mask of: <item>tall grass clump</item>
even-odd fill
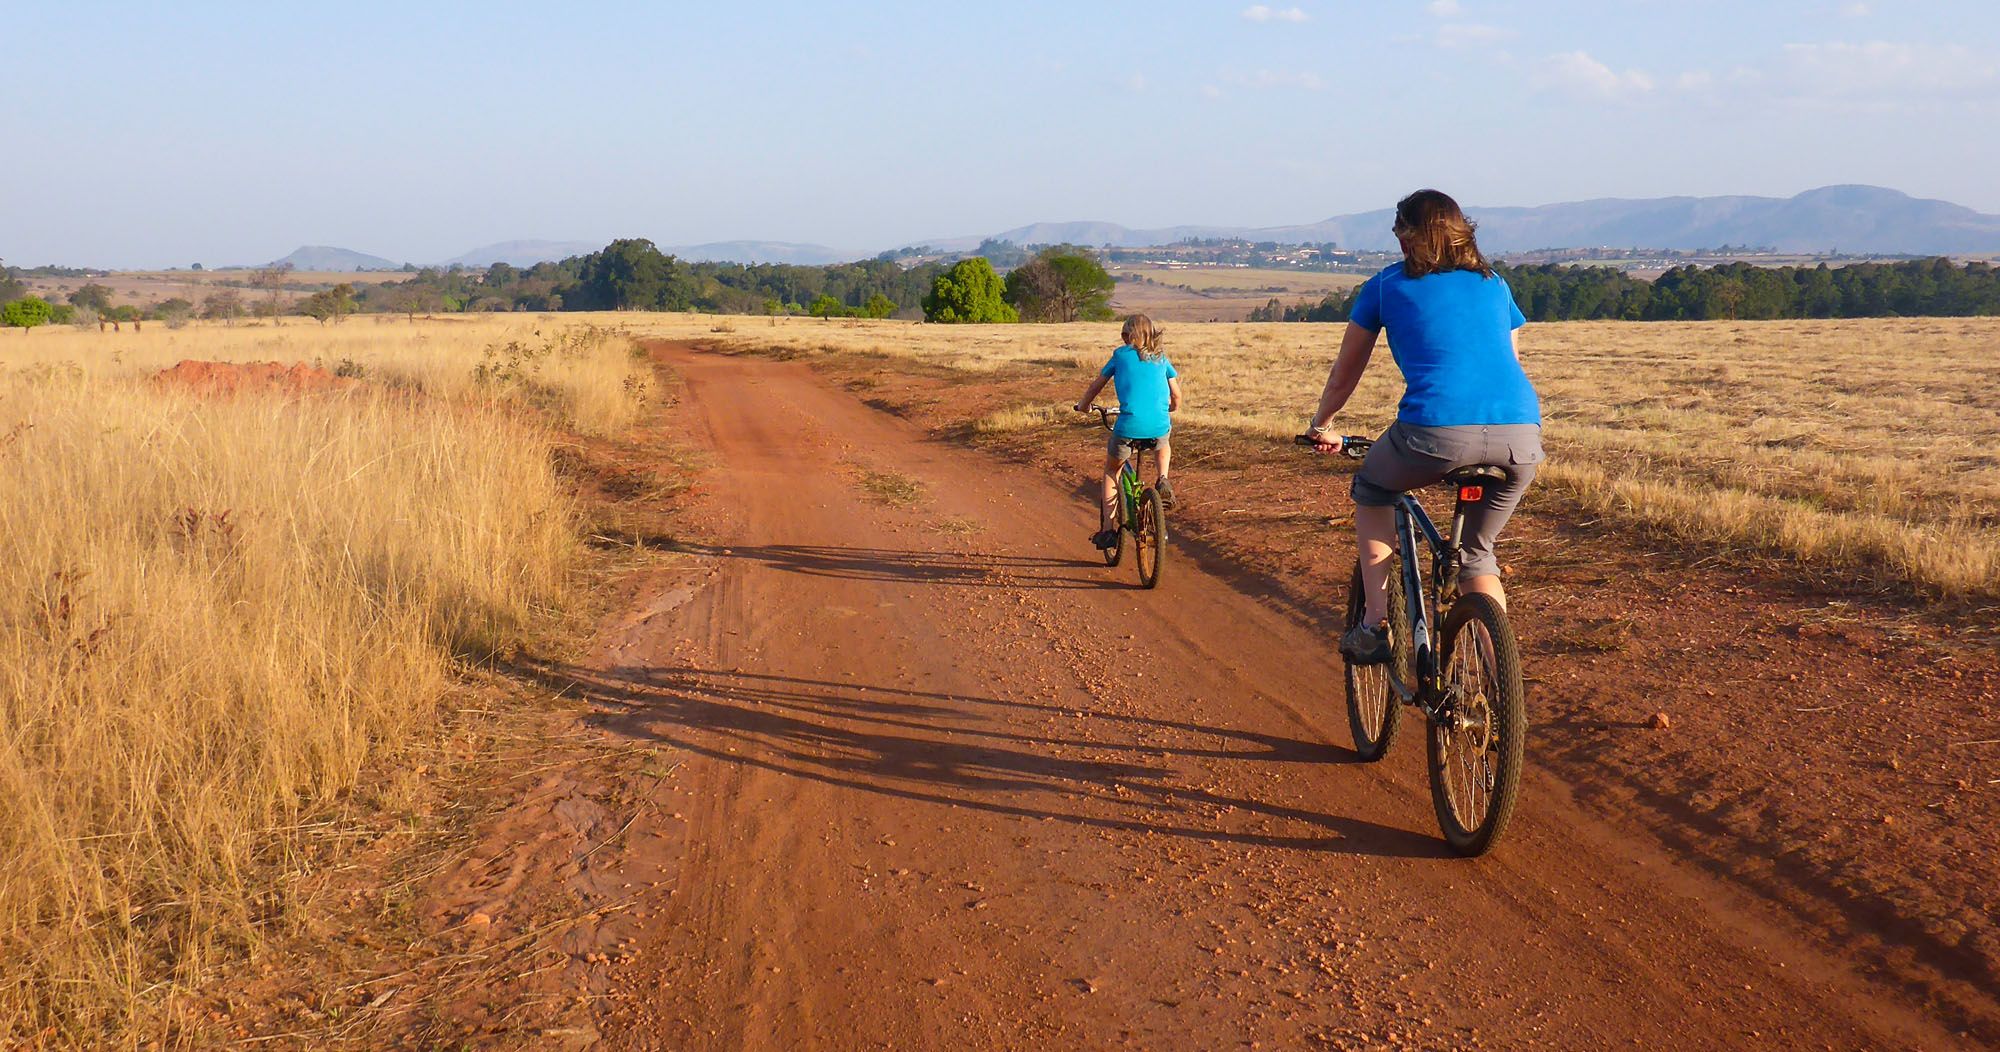
[[[0,766],[0,1047],[57,1044],[97,1047],[149,1027],[167,992],[197,983],[220,961],[252,947],[285,910],[282,878],[304,844],[295,829],[355,785],[364,763],[392,757],[426,731],[456,656],[487,654],[516,642],[536,611],[557,599],[576,553],[572,501],[550,468],[551,434],[526,414],[356,390],[292,400],[266,396],[219,403],[126,381],[90,379],[86,370],[39,367],[0,376]]]

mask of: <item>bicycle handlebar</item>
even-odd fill
[[[1100,425],[1107,431],[1113,430],[1112,417],[1121,414],[1123,409],[1115,409],[1093,404],[1088,407],[1088,411],[1095,411],[1100,416]]]
[[[1338,453],[1356,459],[1363,458],[1373,443],[1373,439],[1366,436],[1341,436],[1335,441],[1329,441],[1306,434],[1299,434],[1293,440],[1296,445],[1315,449],[1322,444],[1336,445]]]

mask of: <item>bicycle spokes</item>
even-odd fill
[[[1446,674],[1448,706],[1435,725],[1446,793],[1453,815],[1464,828],[1475,829],[1484,824],[1495,788],[1498,759],[1493,698],[1499,689],[1494,679],[1492,642],[1484,625],[1468,622],[1454,648]]]

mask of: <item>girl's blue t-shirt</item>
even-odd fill
[[[1400,262],[1380,272],[1361,287],[1350,312],[1350,322],[1375,331],[1387,330],[1391,353],[1405,378],[1406,390],[1397,415],[1404,422],[1426,426],[1541,423],[1539,399],[1513,348],[1511,332],[1527,323],[1504,279],[1465,270],[1438,272],[1416,279],[1407,278]]]
[[[1128,345],[1118,347],[1101,371],[1101,375],[1112,379],[1121,410],[1114,425],[1115,434],[1123,438],[1158,438],[1167,435],[1171,429],[1169,379],[1178,375],[1165,355],[1149,361]]]

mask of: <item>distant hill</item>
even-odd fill
[[[485,268],[500,262],[522,268],[531,267],[538,263],[556,261],[594,252],[604,247],[600,242],[533,240],[505,241],[483,246],[443,261],[440,265],[447,267],[455,265],[471,268]]]
[[[290,264],[295,270],[321,272],[345,272],[399,269],[403,264],[380,257],[342,248],[327,246],[302,246],[275,263]]]
[[[1742,196],[1591,200],[1532,207],[1467,207],[1478,226],[1481,246],[1494,253],[1605,246],[1697,250],[1728,245],[1768,246],[1788,253],[1971,254],[2000,253],[2000,218],[1944,201],[1920,199],[1887,188],[1850,185],[1819,188],[1788,198]],[[1184,226],[1138,229],[1098,222],[1032,224],[990,236],[1020,244],[1072,243],[1092,246],[1137,247],[1167,244],[1186,239],[1225,237],[1298,244],[1332,242],[1355,250],[1393,250],[1392,208],[1339,216],[1311,224],[1275,227]],[[971,251],[982,237],[939,239],[925,243],[947,251]]]
[[[726,241],[687,246],[662,246],[662,251],[686,260],[701,262],[712,261],[752,264],[777,263],[814,266],[855,260],[868,254],[843,251],[822,245],[763,241]]]

